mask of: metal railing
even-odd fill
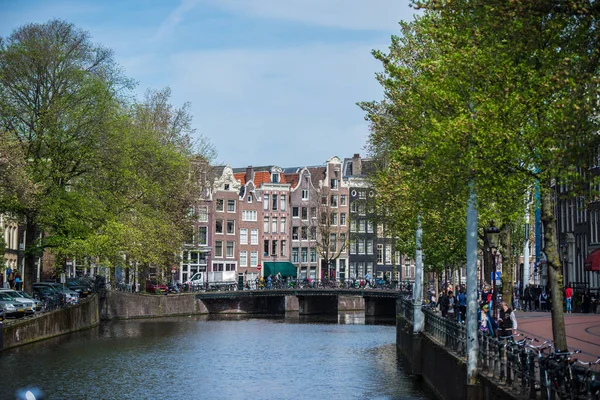
[[[600,399],[600,359],[595,363],[583,363],[570,358],[571,353],[552,353],[550,344],[535,345],[534,339],[525,339],[518,341],[511,337],[495,338],[478,331],[479,352],[478,357],[478,373],[519,395],[533,399],[567,399],[571,400]],[[424,333],[449,351],[462,358],[466,358],[466,330],[464,325],[435,313],[431,310],[423,309],[425,317]],[[400,300],[398,313],[408,322],[413,323],[413,302],[406,300]]]

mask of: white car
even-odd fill
[[[37,311],[40,311],[42,306],[40,301],[32,298],[24,292],[17,291],[9,289],[0,289],[0,293],[8,294],[12,299],[21,303],[25,306],[25,314],[28,315],[32,314]]]

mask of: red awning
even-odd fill
[[[584,264],[584,270],[587,271],[600,271],[600,249],[597,249],[593,251],[586,257]]]

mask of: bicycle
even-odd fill
[[[598,373],[592,369],[595,366],[600,364],[600,356],[596,361],[590,362],[585,362],[578,360],[574,360],[574,362],[570,364],[570,374],[572,378],[571,383],[572,383],[571,394],[573,400],[586,399],[594,399],[596,400],[600,398],[600,381],[596,379]]]

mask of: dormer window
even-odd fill
[[[224,184],[224,190],[229,190],[230,189],[230,185],[228,184]]]
[[[272,181],[270,182],[275,183],[279,183],[280,181],[280,174],[278,173],[272,173],[271,175]]]

